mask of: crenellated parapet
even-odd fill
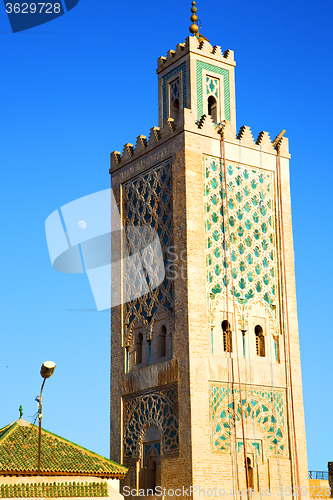
[[[262,131],[259,134],[257,139],[256,142],[257,145],[261,146],[262,149],[274,151],[274,148],[268,132]]]
[[[207,39],[199,41],[195,36],[189,36],[184,43],[179,43],[176,48],[176,50],[169,50],[166,57],[162,56],[158,58],[158,63],[157,74],[177,61],[186,54],[190,52],[209,57],[217,61],[226,63],[235,66],[234,53],[232,50],[228,49],[223,52],[219,45],[212,46]]]
[[[137,137],[135,147],[132,143],[127,143],[124,145],[122,154],[118,151],[113,151],[111,154],[111,170],[124,165],[128,163],[137,157],[153,148],[165,139],[170,138],[177,130],[174,120],[172,118],[168,118],[165,122],[163,128],[157,127],[151,127],[148,141],[146,136],[140,135]]]
[[[260,132],[256,140],[254,138],[250,127],[246,126],[241,126],[236,136],[230,121],[226,121],[221,124],[215,124],[211,116],[203,115],[200,119],[195,122],[197,128],[196,133],[202,134],[214,138],[220,138],[222,130],[223,130],[224,139],[228,142],[236,142],[241,145],[256,150],[260,150],[266,153],[275,154],[278,148],[280,148],[280,154],[289,158],[288,138],[284,137],[279,138],[279,136],[272,141],[268,133],[264,131]],[[186,113],[187,123],[191,115],[189,109]]]
[[[251,129],[247,126],[242,126],[239,130],[238,134],[237,135],[237,139],[238,139],[245,145],[251,146],[254,145],[254,141]]]
[[[158,58],[158,66],[157,73],[161,70],[168,66],[172,63],[176,61],[181,57],[187,53],[189,52],[189,39],[192,37],[188,37],[184,43],[179,43],[176,48],[176,51],[172,50],[168,50],[167,57],[162,56]]]
[[[275,154],[278,148],[280,149],[280,155],[290,158],[289,154],[288,139],[284,137],[279,138],[279,136],[272,141],[267,131],[261,131],[255,141],[252,134],[250,127],[246,126],[242,126],[239,130],[237,137],[241,144],[248,147],[255,149],[259,149],[264,152],[268,153]],[[277,142],[277,138],[279,139]]]
[[[221,137],[221,124],[215,124],[211,116],[207,115],[203,115],[200,120],[195,120],[190,110],[184,109],[184,122],[177,124],[171,117],[165,120],[163,128],[157,127],[152,127],[148,138],[143,135],[139,135],[136,140],[135,146],[130,143],[126,143],[123,148],[123,152],[115,151],[111,152],[111,167],[110,171],[123,166],[167,140],[171,139],[174,135],[185,131],[192,132],[219,140]],[[226,142],[235,143],[256,150],[275,155],[278,148],[280,149],[280,154],[285,157],[290,158],[287,138],[278,136],[272,141],[267,131],[261,131],[255,141],[250,127],[246,126],[241,126],[237,134],[235,134],[230,122],[223,122],[223,134]]]

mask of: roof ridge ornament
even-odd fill
[[[191,9],[192,15],[190,18],[193,24],[190,26],[189,31],[194,35],[198,37],[199,37],[199,28],[197,24],[196,23],[198,20],[198,18],[196,14],[197,10],[196,6],[195,8],[196,2],[194,1],[192,1],[192,7]]]
[[[201,23],[199,19],[198,18],[196,14],[197,10],[195,1],[192,1],[192,7],[191,9],[192,15],[190,18],[193,24],[190,26],[189,31],[197,38],[199,42],[208,41],[209,43],[209,40],[201,34],[199,32],[199,26],[195,23],[199,20],[200,26],[201,29]]]

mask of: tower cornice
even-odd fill
[[[156,71],[158,74],[162,72],[167,68],[169,69],[172,65],[188,54],[190,53],[204,56],[217,62],[224,63],[234,67],[236,63],[234,59],[234,51],[228,49],[222,52],[221,47],[217,45],[213,46],[206,40],[199,41],[195,36],[188,36],[184,43],[179,43],[176,48],[176,50],[169,50],[166,57],[162,56],[158,58],[158,67]]]

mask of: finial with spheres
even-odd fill
[[[191,10],[192,14],[191,18],[190,18],[193,24],[190,26],[189,30],[193,35],[197,35],[199,31],[199,27],[195,24],[198,20],[198,18],[196,14],[197,10],[196,6],[195,8],[196,3],[197,2],[193,1]]]

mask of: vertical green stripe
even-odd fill
[[[202,70],[204,69],[210,72],[221,75],[223,76],[224,88],[224,111],[226,120],[230,121],[230,92],[229,75],[229,71],[225,69],[197,60],[196,63],[196,70],[197,92],[197,118],[199,121],[203,114],[203,93]]]

